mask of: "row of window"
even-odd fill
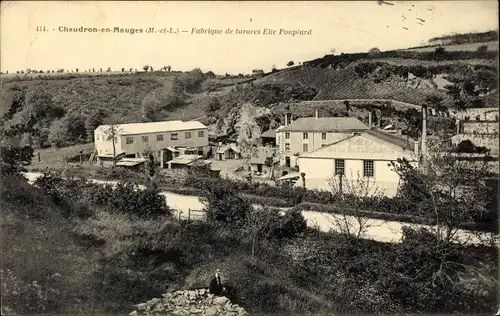
[[[164,140],[164,135],[162,134],[158,134],[156,135],[156,139],[159,143],[160,142]],[[173,140],[178,140],[178,133],[170,133],[170,139]],[[133,144],[134,140],[134,138],[130,136],[126,138],[126,144]],[[142,136],[141,139],[142,142],[145,143],[149,142],[149,136]],[[192,138],[192,132],[185,132],[184,134],[186,139]],[[204,137],[204,131],[198,131],[198,137]]]
[[[366,177],[373,177],[374,175],[374,161],[372,160],[363,160],[363,176]],[[345,173],[345,160],[343,159],[335,159],[335,174],[338,175],[344,175]]]
[[[326,140],[327,138],[327,134],[326,132],[321,134],[321,138],[322,140]],[[303,139],[306,140],[308,139],[309,135],[309,133],[303,133]],[[286,133],[285,134],[285,139],[290,139],[290,133],[288,132]]]

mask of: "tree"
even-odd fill
[[[94,132],[97,127],[103,124],[103,119],[105,116],[104,110],[102,109],[98,109],[93,111],[86,117],[85,124],[86,131],[88,138],[89,141],[92,141],[94,137]]]
[[[375,208],[377,208],[382,199],[383,194],[370,178],[363,178],[359,172],[355,175],[351,174],[349,178],[344,174],[337,174],[328,179],[331,191],[341,202],[343,206],[339,214],[334,214],[330,217],[330,221],[335,225],[340,233],[358,238],[361,238],[365,235],[368,228],[373,226],[373,222],[369,218],[362,216],[360,211],[368,204]]]
[[[434,59],[436,60],[440,60],[444,58],[447,52],[446,51],[444,47],[437,47],[434,52]]]
[[[146,73],[149,69],[149,65],[144,65],[143,68],[143,69]]]
[[[206,188],[207,197],[203,200],[206,206],[207,220],[223,226],[240,228],[244,225],[248,215],[251,210],[251,205],[238,194],[230,184],[223,183],[225,184],[210,186]]]
[[[443,105],[443,100],[444,100],[442,96],[435,94],[433,94],[425,97],[425,101],[426,105],[430,107],[435,109],[438,112],[447,112],[447,108],[444,106]]]
[[[467,160],[457,159],[453,152],[453,148],[444,144],[430,142],[429,147],[426,169],[416,168],[406,161],[401,159],[392,163],[394,169],[400,176],[403,183],[402,189],[398,193],[398,197],[401,201],[401,205],[407,205],[414,215],[430,219],[435,224],[424,227],[408,224],[404,229],[403,249],[413,249],[417,247],[425,251],[425,257],[414,257],[415,262],[406,264],[412,280],[426,280],[434,286],[446,287],[450,289],[463,288],[461,277],[474,271],[474,267],[460,263],[471,259],[470,251],[463,251],[464,247],[468,247],[470,242],[478,242],[491,246],[495,245],[494,234],[468,234],[461,230],[464,224],[485,222],[488,214],[497,214],[496,206],[490,203],[492,195],[490,190],[498,188],[498,180],[489,173],[486,160]],[[411,270],[409,265],[414,266]]]
[[[104,127],[105,129],[105,133],[107,140],[112,142],[113,156],[113,166],[116,166],[116,144],[118,141],[118,136],[122,133],[122,129],[120,125],[115,123],[111,123]]]
[[[289,66],[289,67],[294,65],[294,62],[292,61],[290,61],[285,65]]]
[[[78,67],[77,69],[76,67],[75,72],[77,72],[78,74],[79,70]]]
[[[482,45],[478,47],[477,51],[480,52],[487,52],[488,50],[488,46],[486,45]]]
[[[125,68],[122,67],[121,70],[123,72],[125,72]]]
[[[486,159],[474,160],[463,160],[456,157],[454,148],[447,144],[430,142],[426,167],[425,169],[416,169],[403,161],[393,163],[394,170],[398,173],[405,184],[413,186],[411,198],[415,201],[414,208],[415,215],[431,217],[436,224],[430,230],[436,238],[436,242],[444,247],[449,247],[453,243],[463,244],[467,242],[459,233],[460,226],[466,223],[473,223],[482,218],[488,211],[486,206],[488,199],[488,181],[491,177]],[[405,201],[409,195],[408,191],[403,191],[400,195]],[[463,144],[462,147],[468,147],[469,151],[474,144]]]
[[[151,65],[149,68],[151,73],[152,71],[153,73],[153,67]]]
[[[108,67],[107,70],[107,72],[111,72],[111,67]]]
[[[22,166],[31,164],[34,152],[32,146],[18,146],[15,144],[4,142],[2,142],[0,153],[0,157],[1,169],[2,174],[11,174],[20,172],[22,170]]]
[[[67,125],[65,121],[61,119],[58,119],[53,121],[50,127],[48,137],[48,141],[51,145],[56,147],[57,148],[62,147],[66,144],[67,138]]]
[[[379,48],[375,47],[373,48],[371,48],[368,52],[369,55],[379,55],[381,52]]]

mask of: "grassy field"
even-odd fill
[[[64,157],[76,157],[79,155],[79,151],[83,150],[83,155],[91,153],[94,151],[94,143],[88,143],[84,144],[66,147],[60,148],[49,148],[39,149],[35,150],[35,156],[33,159],[33,166],[39,167],[42,165],[60,164],[64,163]],[[39,164],[37,156],[39,152],[40,154],[41,161]]]

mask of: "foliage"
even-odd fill
[[[368,219],[357,211],[366,206],[367,202],[371,204],[373,209],[378,209],[383,197],[383,195],[369,178],[362,178],[358,171],[357,175],[350,175],[349,179],[343,174],[333,175],[328,181],[333,194],[343,206],[344,211],[337,217],[333,217],[334,224],[338,227],[341,233],[353,236],[359,238],[363,237],[370,225]]]
[[[205,79],[205,75],[198,67],[189,72],[183,73],[176,75],[174,79],[172,88],[175,93],[180,93],[193,92],[197,91],[202,83]]]
[[[207,220],[229,226],[234,226],[236,227],[244,225],[245,220],[251,208],[251,207],[244,199],[240,197],[234,189],[227,185],[225,186],[220,186],[206,187],[205,190],[207,191],[206,200],[206,204]]]
[[[34,156],[34,152],[32,146],[26,146],[22,147],[11,144],[7,144],[3,143],[0,150],[1,152],[1,174],[10,174],[17,173],[22,171],[23,167],[30,164]]]
[[[170,215],[172,215],[165,201],[164,197],[158,194],[159,192],[156,188],[151,187],[141,190],[136,185],[128,183],[118,183],[115,187],[103,186],[80,179],[64,180],[49,174],[45,174],[34,183],[48,194],[57,205],[65,207],[68,211],[68,205],[73,204],[77,206],[78,214],[63,214],[66,216],[88,217],[92,214],[96,208],[103,208],[112,213],[121,213],[133,216],[142,217],[147,219]]]
[[[400,198],[413,209],[413,214],[431,217],[436,223],[433,232],[437,237],[437,243],[449,247],[452,242],[456,242],[457,232],[461,223],[472,222],[489,217],[488,213],[494,210],[488,209],[488,204],[490,188],[490,175],[487,168],[487,162],[483,160],[461,160],[452,154],[452,148],[448,148],[441,144],[437,147],[430,143],[430,156],[424,161],[425,169],[416,169],[404,159],[392,164],[395,170],[400,176],[404,184],[399,194]]]

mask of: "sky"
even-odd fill
[[[453,33],[494,30],[498,29],[498,2],[493,0],[485,1],[469,1],[386,1],[390,4],[379,1],[341,1],[317,2],[281,1],[277,2],[257,1],[206,2],[118,1],[1,1],[0,67],[2,72],[30,69],[71,69],[110,68],[114,70],[134,68],[142,69],[143,65],[151,65],[156,69],[170,64],[173,70],[189,70],[196,68],[217,73],[249,73],[254,69],[270,70],[274,66],[283,69],[288,61],[302,62],[333,53],[364,52],[376,46],[382,51],[419,45],[436,36]],[[143,33],[61,32],[65,28],[125,28],[142,29]],[[193,28],[222,30],[222,34],[192,34]],[[179,30],[179,34],[155,33],[145,33],[151,26],[157,31],[163,28]],[[303,35],[278,35],[280,30],[303,30]],[[236,30],[259,30],[261,34],[235,34]],[[264,29],[276,30],[277,35],[263,34]],[[228,28],[233,30],[233,34],[225,34]],[[44,26],[45,32],[36,31]]]

